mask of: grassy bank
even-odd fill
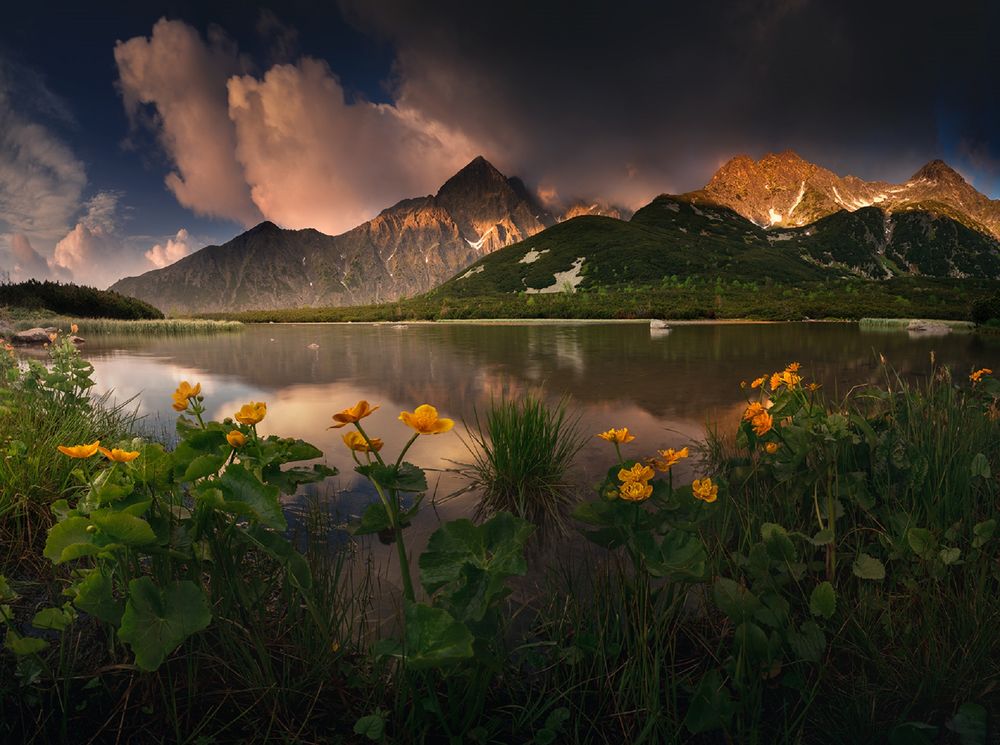
[[[239,321],[198,319],[158,319],[126,320],[102,318],[78,318],[40,313],[21,309],[8,314],[7,321],[13,330],[20,331],[36,327],[54,327],[66,332],[75,324],[81,336],[110,335],[138,335],[184,335],[224,333],[239,331],[244,327]]]
[[[140,742],[479,743],[984,743],[1000,721],[1000,383],[991,374],[933,368],[919,387],[885,372],[884,382],[831,401],[793,364],[780,371],[747,370],[747,411],[736,431],[714,432],[682,451],[651,451],[616,420],[605,433],[608,476],[596,489],[569,485],[576,442],[572,407],[547,409],[541,401],[495,402],[469,445],[480,454],[473,478],[487,498],[480,522],[444,522],[419,557],[406,550],[407,530],[427,486],[425,474],[402,453],[386,453],[376,435],[405,426],[413,437],[453,438],[446,412],[420,407],[396,419],[361,402],[335,415],[375,496],[345,545],[320,502],[289,527],[279,497],[331,473],[300,464],[321,454],[305,442],[256,434],[267,407],[249,403],[224,422],[204,421],[211,392],[183,383],[175,393],[180,442],[173,452],[130,437],[127,420],[85,397],[92,370],[61,342],[48,369],[20,369],[0,349],[0,445],[9,477],[0,482],[0,527],[18,549],[0,564],[5,650],[0,654],[1,738],[21,742],[135,741]],[[358,549],[361,535],[393,546],[401,588],[376,573]],[[77,421],[68,430],[41,430],[27,419],[36,409],[38,421]],[[91,437],[119,451],[82,448],[63,456],[54,446],[92,443]],[[676,463],[696,461],[696,481],[674,479]],[[563,519],[578,536],[563,542],[552,528]]]
[[[397,321],[484,318],[583,318],[606,319],[650,318],[685,319],[742,318],[764,320],[838,319],[855,320],[867,317],[969,319],[972,303],[995,292],[997,283],[992,281],[902,278],[880,282],[853,280],[803,282],[793,285],[717,281],[695,278],[677,280],[669,278],[659,285],[623,285],[581,290],[574,293],[463,295],[453,290],[440,290],[393,303],[352,307],[269,310],[204,315],[209,318],[231,318],[249,322]]]

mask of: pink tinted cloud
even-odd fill
[[[155,268],[162,268],[175,262],[191,253],[193,249],[191,238],[188,230],[181,228],[174,237],[167,239],[163,244],[157,243],[143,255]]]
[[[119,73],[119,83],[126,110],[133,122],[141,121],[145,105],[152,105],[156,113],[153,124],[163,146],[173,159],[176,169],[166,176],[166,184],[181,204],[199,214],[223,217],[248,225],[258,222],[261,216],[250,198],[250,191],[235,155],[235,132],[227,109],[226,86],[228,78],[243,68],[234,47],[219,34],[211,35],[207,43],[193,28],[182,22],[161,19],[154,26],[150,37],[137,37],[116,44],[114,54]]]

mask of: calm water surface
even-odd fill
[[[352,471],[353,464],[337,430],[328,429],[332,414],[364,398],[381,407],[367,422],[368,433],[385,439],[387,452],[396,453],[411,432],[396,418],[400,411],[428,402],[458,422],[457,433],[420,438],[407,459],[424,466],[445,469],[470,458],[460,438],[466,436],[462,420],[469,421],[495,397],[539,393],[554,400],[569,395],[587,434],[614,426],[627,426],[638,436],[628,451],[638,457],[659,448],[680,447],[701,438],[707,423],[734,426],[744,405],[739,383],[796,361],[829,392],[845,392],[853,385],[877,381],[885,374],[877,359],[880,353],[905,376],[927,375],[930,353],[964,377],[975,365],[1000,369],[1000,338],[964,334],[913,336],[904,331],[864,332],[854,324],[805,323],[681,325],[667,332],[653,332],[644,324],[569,323],[521,325],[436,324],[380,325],[258,325],[239,333],[201,337],[91,338],[83,353],[95,365],[99,392],[111,391],[119,400],[135,396],[144,429],[159,437],[169,436],[175,417],[169,396],[180,379],[201,382],[210,416],[219,419],[232,415],[246,400],[266,400],[269,409],[260,431],[303,438],[324,450],[326,463],[340,468],[341,475],[320,488],[333,495],[341,519],[357,515],[374,495]],[[465,496],[426,511],[417,532],[426,535],[438,521],[469,513],[473,496]],[[611,455],[606,444],[592,439],[582,454],[580,470],[584,481],[606,469]],[[430,477],[439,497],[461,487],[461,480],[446,472]]]

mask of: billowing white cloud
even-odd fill
[[[191,253],[193,249],[189,232],[183,228],[178,231],[176,235],[162,243],[157,243],[143,255],[155,268],[161,268],[171,264]]]
[[[162,145],[178,169],[168,177],[168,185],[181,203],[200,213],[236,219],[246,224],[264,217],[289,228],[313,227],[332,234],[348,230],[397,200],[432,191],[479,152],[463,135],[411,108],[375,103],[350,97],[325,63],[305,56],[293,64],[275,64],[261,76],[239,71],[242,59],[231,43],[216,35],[206,40],[183,21],[158,20],[149,39],[141,36],[118,44],[115,53],[126,110],[137,121],[147,103],[155,109],[154,127]]]
[[[32,278],[41,279],[48,279],[52,277],[53,273],[48,261],[34,249],[28,237],[22,233],[12,234],[9,240],[12,265],[10,269],[10,280],[17,282]]]
[[[119,83],[126,111],[134,123],[142,121],[148,104],[155,109],[151,123],[177,168],[166,176],[166,184],[181,204],[199,214],[223,217],[251,226],[261,218],[250,198],[250,191],[235,155],[235,132],[227,110],[226,84],[229,77],[242,71],[243,66],[234,46],[219,32],[212,32],[207,42],[190,26],[180,21],[161,19],[154,26],[150,37],[137,37],[116,44],[114,54],[119,73]]]
[[[362,101],[348,101],[341,84],[324,62],[305,57],[296,64],[273,66],[260,80],[252,76],[236,76],[229,80],[229,111],[237,132],[237,157],[243,165],[254,203],[268,219],[293,228],[312,227],[328,233],[340,233],[357,225],[396,200],[432,191],[476,155],[471,143],[437,123],[425,121],[414,111]]]

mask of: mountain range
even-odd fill
[[[749,280],[797,281],[849,275],[878,279],[904,275],[1000,278],[1000,202],[984,197],[943,161],[931,161],[901,185],[839,176],[788,151],[754,160],[738,155],[722,166],[703,189],[679,195],[661,195],[635,213],[602,203],[574,203],[556,214],[544,208],[518,178],[507,178],[482,157],[476,158],[432,195],[402,201],[341,236],[329,236],[312,229],[286,230],[266,221],[221,246],[208,246],[167,267],[118,281],[111,289],[140,298],[168,312],[214,312],[387,302],[433,289],[465,295],[504,292],[552,292],[599,285],[646,284],[677,276],[721,276]]]

